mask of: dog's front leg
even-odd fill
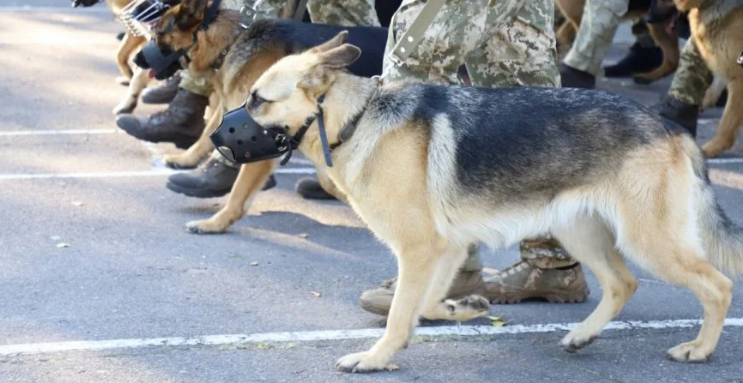
[[[219,212],[207,220],[193,221],[187,223],[187,229],[191,232],[201,234],[214,234],[223,232],[236,221],[242,217],[247,207],[263,186],[272,172],[279,160],[272,160],[245,164],[240,167],[240,171],[233,187],[227,203]]]
[[[397,351],[404,347],[408,341],[416,325],[419,312],[433,280],[437,261],[444,249],[438,249],[432,242],[431,245],[406,246],[398,255],[398,264],[399,269],[397,286],[388,319],[385,334],[369,351],[347,355],[339,359],[336,363],[336,369],[345,372],[370,372],[383,370]]]

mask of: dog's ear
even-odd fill
[[[208,0],[184,0],[180,7],[176,21],[178,28],[186,31],[191,29],[200,23],[203,19]]]
[[[361,54],[361,49],[351,44],[344,44],[338,47],[328,50],[320,55],[320,61],[323,66],[327,68],[338,69],[345,68],[357,60]]]
[[[342,45],[345,41],[348,35],[348,31],[343,31],[339,32],[336,36],[324,43],[311,49],[311,52],[317,54],[325,52],[338,47]]]

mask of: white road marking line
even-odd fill
[[[743,158],[714,158],[712,159],[708,159],[705,161],[709,164],[730,164],[743,163]]]
[[[76,341],[6,345],[0,347],[0,356],[28,355],[75,351],[87,351],[129,348],[191,346],[226,345],[261,343],[303,342],[356,339],[377,338],[383,335],[385,329],[361,329],[353,330],[306,331],[247,334],[213,335],[194,337],[179,337],[124,339],[93,341]],[[458,336],[463,337],[535,333],[544,333],[573,330],[579,323],[555,323],[553,324],[513,325],[500,327],[488,326],[447,326],[418,328],[416,332],[417,336],[440,337]],[[699,326],[702,320],[666,320],[664,321],[620,321],[610,322],[604,330],[614,330],[688,328]],[[728,318],[725,322],[726,327],[743,327],[743,318]]]
[[[106,13],[110,14],[111,13],[108,7],[77,7],[79,8],[66,7],[33,6],[0,6],[0,13],[27,12],[50,12],[54,13],[58,12],[63,13]]]
[[[110,178],[166,176],[178,173],[188,172],[191,170],[157,169],[152,170],[138,171],[106,172],[96,173],[58,173],[36,174],[0,174],[0,181],[15,180],[52,179],[87,178]],[[315,174],[315,168],[280,168],[275,171],[276,174]]]
[[[84,130],[72,129],[67,130],[37,130],[15,131],[10,131],[0,132],[0,137],[5,136],[25,136],[48,135],[67,135],[100,134],[112,134],[118,131],[114,129],[92,129]]]

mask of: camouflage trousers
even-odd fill
[[[379,26],[380,22],[377,17],[373,0],[308,0],[307,7],[312,22],[345,26]],[[226,8],[238,10],[244,5],[253,7],[259,12],[257,17],[263,19],[272,18],[278,18],[283,7],[287,4],[288,0],[224,0],[223,4]],[[187,70],[182,70],[181,75],[182,79],[178,86],[199,95],[209,96],[213,90],[210,85],[205,79],[194,76]]]
[[[699,53],[692,39],[688,39],[680,55],[679,65],[674,75],[671,86],[668,91],[668,95],[682,102],[693,105],[701,105],[706,91],[713,81],[713,74]]]
[[[560,87],[560,79],[556,61],[556,50],[553,28],[554,0],[536,0],[526,1],[503,0],[495,2],[470,0],[451,1],[446,3],[413,52],[401,65],[392,66],[387,56],[425,4],[419,0],[405,0],[392,18],[385,59],[385,83],[408,80],[448,84],[459,84],[457,70],[464,62],[474,86],[489,87],[526,86]],[[576,263],[555,241],[548,237],[534,240],[527,240],[520,243],[521,258],[543,268],[567,267]],[[477,246],[470,246],[467,259],[461,270],[475,272],[483,269]]]
[[[610,48],[617,29],[628,9],[629,0],[587,0],[580,26],[573,44],[563,62],[569,66],[596,76],[602,74],[602,62]]]
[[[450,84],[459,84],[457,69],[464,63],[474,85],[490,87],[513,86],[544,86],[555,87],[560,85],[556,61],[556,50],[553,28],[554,0],[503,0],[494,2],[487,0],[453,0],[446,2],[414,51],[401,65],[393,67],[387,63],[387,56],[410,23],[414,20],[425,4],[423,0],[404,0],[392,19],[388,38],[385,68],[385,82],[414,79],[419,81]]]

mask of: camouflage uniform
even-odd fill
[[[673,78],[672,83],[668,91],[668,95],[678,100],[691,105],[700,106],[704,98],[705,93],[713,81],[713,75],[703,59],[700,55],[692,39],[688,39],[681,53],[678,68]]]
[[[616,31],[629,7],[629,0],[587,0],[579,29],[572,47],[565,58],[564,63],[573,68],[597,76],[602,72],[601,65],[603,60],[611,46]]]
[[[560,78],[556,63],[556,52],[553,28],[554,4],[552,0],[512,1],[500,1],[492,5],[485,1],[464,0],[447,2],[410,57],[398,66],[391,66],[386,57],[424,5],[421,0],[405,0],[392,20],[385,59],[385,83],[406,80],[451,84],[458,84],[457,69],[464,62],[474,86],[488,87],[527,86],[560,87]],[[538,260],[539,267],[552,268],[569,266],[575,263],[564,251],[551,244],[546,247],[542,241],[524,241],[521,245],[521,259]],[[477,252],[472,251],[462,270],[469,271],[482,271],[482,264]]]

